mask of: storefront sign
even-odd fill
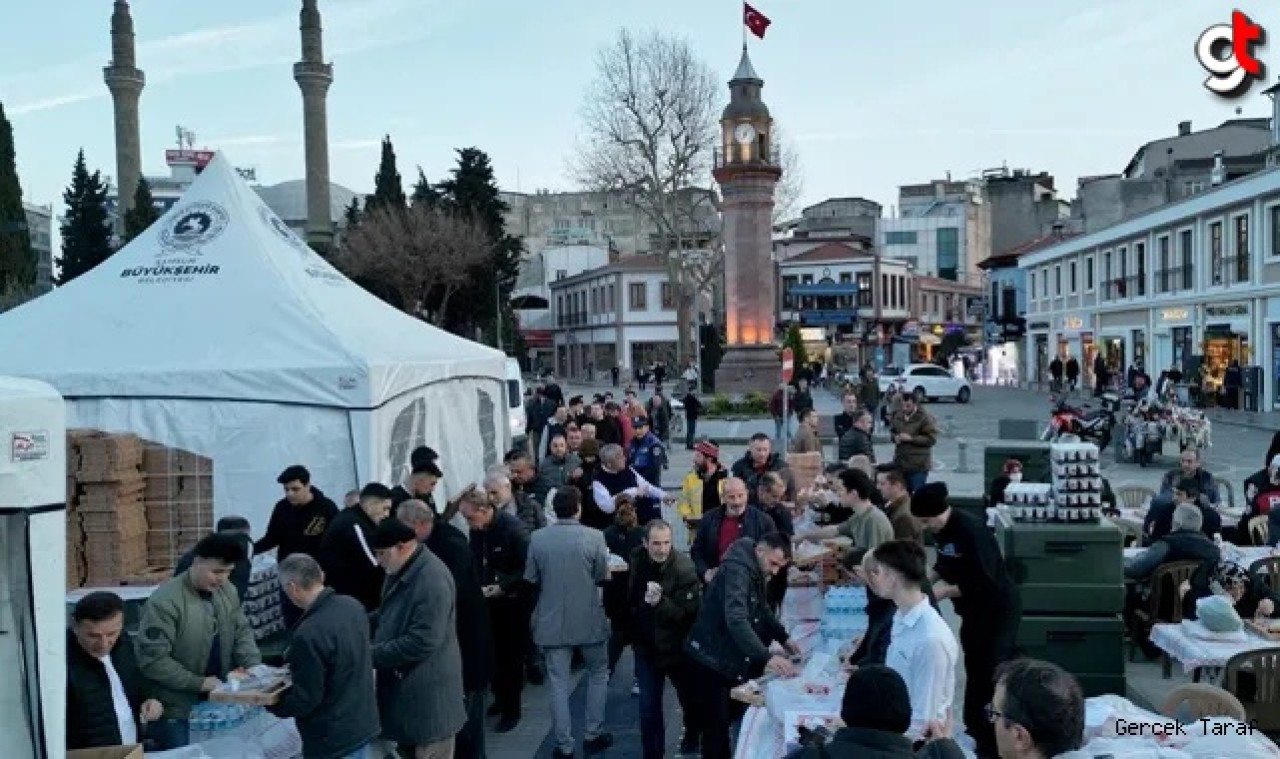
[[[1189,319],[1190,313],[1188,309],[1184,308],[1172,308],[1161,311],[1161,321],[1185,321]]]
[[[1032,322],[1026,328],[1031,331],[1044,331],[1048,330],[1050,326],[1049,322],[1042,321],[1040,322]]]
[[[1003,337],[1007,340],[1015,340],[1023,338],[1026,330],[1023,323],[1015,322],[1007,322],[1002,325],[1002,331]]]
[[[903,337],[914,339],[918,337],[920,332],[920,327],[919,322],[913,320],[905,323],[901,330],[900,335]]]
[[[1085,321],[1082,317],[1068,316],[1062,318],[1062,327],[1063,331],[1082,331],[1085,327]]]
[[[1247,304],[1229,304],[1227,305],[1210,305],[1205,307],[1206,315],[1212,317],[1233,317],[1248,316],[1249,309]]]

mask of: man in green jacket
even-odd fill
[[[164,705],[163,719],[149,729],[160,751],[189,745],[188,717],[194,704],[219,686],[227,674],[262,662],[251,628],[241,608],[237,590],[228,582],[231,572],[244,555],[243,545],[232,535],[217,532],[202,539],[195,548],[191,568],[158,587],[145,604],[136,641],[136,656],[141,674],[151,683],[153,695]]]

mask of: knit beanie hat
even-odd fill
[[[717,445],[713,442],[709,440],[703,440],[695,443],[695,450],[706,457],[719,460],[720,456],[720,451]]]
[[[911,724],[911,704],[907,687],[901,676],[894,670],[884,665],[865,665],[857,668],[851,674],[844,693],[841,710],[841,717],[847,727],[880,730],[899,735],[906,733]]]

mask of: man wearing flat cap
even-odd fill
[[[1008,571],[998,544],[982,518],[967,510],[951,508],[948,503],[948,490],[943,482],[922,485],[911,497],[911,512],[934,537],[937,557],[931,577],[937,601],[949,598],[962,621],[959,638],[965,659],[966,681],[964,699],[964,725],[975,741],[979,758],[998,756],[993,728],[983,709],[993,699],[995,667],[1013,657],[1021,609],[1018,591]]]
[[[383,739],[400,744],[403,755],[420,759],[453,759],[455,736],[466,722],[461,655],[456,633],[455,585],[447,566],[419,542],[414,529],[394,518],[380,521],[370,540],[378,562],[386,574],[371,649]]]

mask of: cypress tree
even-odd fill
[[[124,238],[122,242],[122,247],[142,233],[159,218],[149,184],[145,177],[140,176],[134,196],[133,207],[124,215]]]
[[[374,179],[375,188],[374,193],[369,199],[368,205],[378,207],[407,207],[407,200],[404,192],[402,178],[397,168],[397,159],[390,137],[386,135],[382,143],[380,163]]]
[[[61,224],[62,250],[57,262],[59,270],[57,284],[64,285],[106,260],[112,254],[111,237],[106,206],[107,188],[98,170],[90,174],[87,168],[83,149],[80,149],[74,166],[72,182],[63,195],[67,210]]]
[[[22,191],[16,168],[16,157],[12,128],[0,103],[0,292],[9,289],[24,289],[34,284],[37,265],[35,255],[31,248],[29,234],[22,202]]]
[[[418,178],[412,190],[411,197],[413,204],[426,203],[428,207],[432,207],[438,204],[440,200],[440,194],[428,181],[422,168],[418,166]]]

